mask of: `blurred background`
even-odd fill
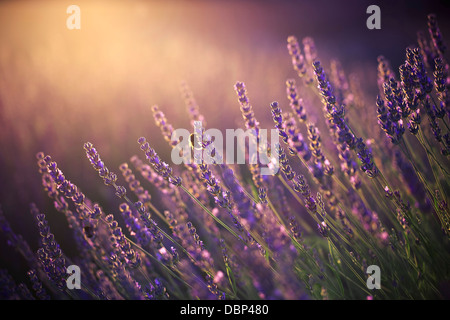
[[[415,44],[417,31],[426,29],[426,14],[437,13],[439,25],[446,39],[450,37],[450,9],[446,1],[384,1],[348,0],[218,1],[195,0],[189,1],[97,0],[18,0],[0,2],[0,204],[13,229],[28,240],[33,249],[37,248],[38,235],[28,205],[33,201],[47,214],[52,231],[64,248],[70,246],[65,218],[57,214],[43,191],[34,155],[40,151],[50,154],[69,179],[76,184],[93,200],[102,204],[106,210],[115,210],[117,203],[112,190],[105,186],[85,158],[83,143],[89,141],[95,145],[107,166],[117,173],[119,165],[140,152],[136,140],[144,135],[165,160],[169,160],[170,150],[153,121],[150,105],[158,104],[174,127],[191,129],[180,90],[180,81],[187,81],[210,127],[221,129],[244,127],[233,86],[237,80],[245,82],[256,116],[265,128],[273,128],[269,106],[274,99],[286,107],[285,80],[296,77],[286,46],[287,36],[294,35],[300,40],[308,35],[314,38],[321,61],[327,69],[331,58],[339,59],[347,73],[356,73],[376,116],[376,57],[383,54],[395,69],[404,61],[405,47]],[[0,265],[23,275],[27,269],[0,234]],[[81,30],[69,30],[66,26],[67,6],[77,4],[81,10]],[[366,9],[372,3],[381,7],[381,30],[368,30]]]

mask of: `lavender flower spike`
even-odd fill
[[[362,162],[361,166],[361,170],[365,172],[367,176],[371,178],[375,178],[379,173],[379,171],[375,164],[374,164],[372,155],[371,150],[367,148],[366,144],[363,142],[362,138],[358,138],[356,141],[356,150],[358,157],[361,161]]]
[[[287,40],[288,43],[287,46],[289,53],[292,59],[292,64],[295,71],[297,71],[298,76],[301,77],[305,76],[306,72],[307,72],[306,68],[304,55],[302,53],[299,45],[298,40],[295,36],[289,36]]]
[[[172,184],[176,186],[180,186],[182,182],[181,177],[173,176],[173,171],[171,167],[160,159],[155,150],[151,148],[145,137],[142,137],[137,140],[141,147],[141,150],[145,152],[146,157],[150,164],[153,168],[156,173],[166,180]]]
[[[115,173],[110,171],[105,165],[101,159],[97,151],[89,141],[84,144],[84,148],[86,152],[87,157],[93,167],[99,174],[99,175],[104,181],[105,185],[109,185],[113,186],[116,190],[116,195],[119,197],[124,197],[126,193],[125,187],[116,185],[117,177]]]
[[[431,37],[433,41],[433,44],[436,50],[438,51],[439,55],[443,56],[446,50],[446,44],[445,44],[437,22],[437,19],[435,14],[429,14],[427,18],[428,18],[428,29]]]

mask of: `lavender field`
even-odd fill
[[[0,300],[303,300],[425,300],[450,298],[450,131],[450,54],[450,7],[442,1],[247,1],[95,1],[0,1]],[[225,148],[214,147],[219,143],[204,132],[209,129],[240,129],[257,133],[247,138],[275,158],[280,169],[273,175],[261,175],[263,163],[252,163],[248,153],[244,164],[225,162]],[[178,142],[171,137],[179,128],[192,132],[190,153],[209,153],[215,161],[197,160],[175,165],[172,152]],[[375,4],[381,9],[381,29],[368,29],[366,7]],[[80,6],[81,29],[67,28],[67,7],[73,4]],[[265,129],[276,129],[278,144],[265,143],[259,134]],[[70,271],[74,265],[79,272],[80,285],[74,288]],[[200,120],[204,130],[194,131],[194,124]]]

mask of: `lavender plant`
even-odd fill
[[[330,71],[325,66],[311,37],[306,38],[300,43],[294,35],[287,38],[287,47],[298,79],[286,79],[286,103],[275,101],[267,105],[267,115],[272,117],[281,141],[271,153],[278,156],[281,170],[273,176],[260,176],[259,164],[239,165],[198,161],[175,167],[164,161],[151,146],[151,140],[141,137],[138,141],[141,152],[119,167],[123,179],[109,169],[92,143],[84,144],[87,159],[107,187],[111,187],[122,203],[109,213],[71,182],[51,157],[41,152],[37,153],[37,169],[41,175],[43,188],[57,212],[67,218],[76,252],[73,256],[66,255],[51,230],[45,214],[33,203],[30,210],[40,236],[39,250],[34,253],[22,236],[14,232],[0,209],[1,233],[25,260],[29,268],[30,289],[23,283],[17,284],[5,269],[0,271],[1,297],[13,299],[395,299],[421,299],[444,298],[450,279],[450,211],[448,205],[449,194],[450,116],[450,81],[446,47],[435,15],[428,15],[429,38],[419,32],[417,47],[406,49],[405,60],[396,74],[385,57],[378,57],[378,95],[365,102],[354,78],[347,76],[337,60],[331,61]],[[256,129],[258,142],[261,123],[257,120],[244,83],[239,81],[234,87],[246,129]],[[189,87],[183,82],[181,91],[192,124],[205,118]],[[151,109],[165,140],[174,148],[178,142],[172,139],[174,128],[158,105]],[[81,288],[73,291],[66,286],[68,265],[78,265],[81,270]],[[206,137],[200,145],[194,140],[205,131],[194,132],[192,147],[221,157],[223,150],[216,150],[213,139]],[[369,288],[367,270],[373,264],[381,270],[380,289]],[[378,126],[370,128],[359,119],[361,114],[378,122]],[[311,121],[317,117],[312,110],[321,110],[323,126]]]

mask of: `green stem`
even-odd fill
[[[182,185],[179,187],[196,202],[200,207],[212,217],[215,221],[229,232],[235,237],[243,242],[242,238],[227,225],[221,220],[218,218],[195,197],[187,188]]]

